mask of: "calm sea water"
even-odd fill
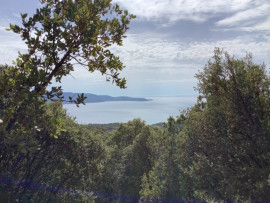
[[[64,108],[67,109],[68,114],[76,118],[77,123],[87,124],[89,123],[102,124],[120,122],[126,122],[135,118],[140,118],[146,121],[147,124],[153,124],[161,122],[165,122],[169,116],[178,116],[182,110],[192,106],[196,103],[196,96],[188,96],[182,97],[147,97],[147,99],[151,99],[151,101],[141,101],[137,102],[131,101],[125,101],[93,103],[86,103],[86,105],[82,105],[78,108],[73,104],[64,104]]]

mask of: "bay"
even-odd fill
[[[124,123],[135,118],[140,118],[146,122],[146,124],[153,124],[161,122],[166,122],[169,116],[178,116],[182,110],[192,106],[196,103],[197,97],[195,96],[181,96],[177,97],[147,97],[147,99],[152,99],[149,101],[115,101],[95,103],[87,103],[84,105],[80,105],[79,109],[75,104],[64,104],[64,107],[67,111],[70,116],[75,117],[77,122],[83,124],[103,124],[120,122]]]

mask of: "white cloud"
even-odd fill
[[[264,22],[260,23],[253,27],[248,27],[247,30],[250,31],[270,31],[270,17],[268,17]]]
[[[147,69],[154,70],[155,68],[174,69],[185,67],[185,64],[193,64],[195,69],[198,69],[199,65],[203,66],[213,54],[213,51],[215,47],[223,48],[231,54],[233,54],[239,57],[243,57],[247,52],[251,52],[259,62],[262,62],[268,60],[270,53],[270,38],[266,38],[262,41],[258,41],[254,35],[244,35],[233,39],[214,41],[200,41],[188,43],[179,40],[171,41],[156,37],[150,37],[152,35],[134,34],[128,36],[124,41],[124,47],[114,47],[113,51],[115,54],[120,56],[126,66],[137,71],[142,69],[143,70]]]
[[[170,21],[183,20],[190,20],[198,22],[206,21],[206,20],[219,13],[229,13],[242,10],[248,8],[255,3],[251,0],[214,0],[216,1],[210,0],[156,0],[115,0],[113,1],[120,4],[127,9],[132,13],[138,16],[139,19],[154,20],[166,19]],[[262,2],[262,0],[259,1]]]
[[[239,30],[249,32],[255,32],[253,31],[260,32],[264,32],[269,34],[270,30],[270,17],[264,19],[260,22],[255,22],[251,20],[252,21],[246,21],[246,23],[242,23],[241,25],[237,25],[232,27],[223,28],[219,29],[214,29],[212,30],[221,31],[237,31]]]
[[[238,26],[243,27],[243,24],[249,24],[253,25],[253,24],[258,22],[253,20],[257,20],[259,18],[263,18],[269,16],[270,3],[268,4],[264,4],[257,7],[248,9],[237,13],[232,16],[229,17],[219,21],[217,23],[218,26]]]
[[[161,26],[167,26],[172,24],[177,21],[182,20],[198,22],[205,22],[214,17],[219,18],[223,16],[223,18],[216,22],[216,25],[224,30],[224,26],[228,30],[232,30],[255,31],[269,30],[268,22],[267,20],[269,16],[270,4],[269,0],[258,0],[256,1],[248,0],[187,0],[114,0],[114,1],[130,11],[130,13],[137,15],[137,20],[159,21]]]
[[[15,60],[16,59],[18,55],[18,51],[23,52],[26,50],[26,46],[24,42],[22,42],[19,36],[20,35],[15,34],[10,31],[5,31],[6,27],[0,26],[0,56],[1,54],[0,60],[0,64],[7,64],[11,65],[13,60]]]

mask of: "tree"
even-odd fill
[[[12,151],[5,148],[1,144],[0,165],[0,191],[0,199],[5,202],[28,202],[49,201],[58,202],[66,201],[70,202],[92,200],[96,195],[96,191],[100,191],[100,182],[102,175],[102,165],[106,157],[106,153],[104,145],[101,139],[101,135],[93,134],[91,130],[74,122],[74,120],[67,116],[61,102],[53,102],[46,105],[44,115],[47,119],[56,120],[60,120],[65,131],[61,132],[61,136],[57,139],[48,135],[49,126],[44,126],[38,133],[33,141],[35,141],[35,145],[26,147],[25,151],[18,148],[13,149]]]
[[[201,95],[197,104],[184,115],[182,115],[183,119],[181,132],[182,136],[180,155],[182,160],[182,170],[188,172],[190,177],[194,181],[193,188],[195,197],[202,199],[261,200],[268,200],[270,187],[267,181],[270,171],[269,147],[270,123],[270,79],[265,69],[265,65],[257,65],[252,62],[251,53],[242,59],[236,59],[220,49],[216,49],[213,57],[205,67],[203,71],[196,76],[199,80],[198,89]]]
[[[135,202],[139,200],[139,192],[141,188],[141,178],[145,172],[147,175],[155,163],[153,162],[157,159],[158,153],[157,143],[162,133],[161,129],[157,127],[146,126],[143,120],[135,119],[125,124],[120,124],[117,130],[113,132],[109,138],[108,147],[108,157],[105,164],[105,173],[103,181],[104,186],[103,191],[104,193],[109,194],[107,199],[112,199],[120,201]]]
[[[112,44],[122,45],[122,40],[127,29],[130,20],[136,16],[131,15],[125,10],[121,10],[117,4],[112,5],[111,0],[42,0],[43,7],[36,10],[36,12],[31,18],[26,14],[21,14],[22,20],[22,26],[14,25],[10,25],[10,30],[20,35],[22,39],[26,44],[28,48],[27,52],[23,54],[19,53],[19,57],[14,62],[14,66],[1,66],[0,101],[2,108],[0,114],[4,124],[0,127],[10,134],[13,130],[18,132],[19,125],[23,125],[23,131],[27,131],[37,125],[41,121],[35,122],[37,115],[41,115],[42,104],[47,100],[63,99],[61,86],[54,86],[48,91],[48,87],[54,79],[60,84],[62,77],[72,73],[77,64],[86,68],[91,72],[98,70],[109,80],[116,83],[121,88],[125,88],[126,79],[119,77],[119,73],[124,67],[119,58],[112,53],[109,48]],[[82,93],[77,99],[69,98],[71,102],[78,104],[83,103],[85,98]],[[25,119],[29,116],[30,120],[26,122],[29,123],[28,130],[25,128],[26,124]]]
[[[180,182],[181,184],[181,172],[179,169],[177,162],[177,151],[178,147],[178,142],[179,126],[177,122],[173,117],[169,117],[168,122],[164,124],[165,129],[164,130],[163,135],[158,138],[160,139],[159,144],[158,155],[154,161],[153,167],[146,173],[142,177],[142,181],[140,193],[141,197],[140,201],[143,202],[153,201],[156,202],[163,202],[164,200],[171,201],[183,200],[182,192]]]
[[[25,54],[20,53],[12,66],[0,65],[0,164],[1,168],[0,175],[1,181],[8,180],[8,184],[1,185],[6,192],[0,195],[7,195],[4,200],[11,201],[19,200],[28,201],[36,197],[43,198],[36,193],[30,193],[33,182],[37,181],[42,184],[54,184],[57,190],[43,192],[46,200],[57,199],[56,195],[59,188],[80,184],[76,189],[94,189],[95,175],[99,173],[100,162],[98,157],[103,154],[103,149],[95,139],[82,133],[79,129],[74,133],[65,122],[65,117],[58,108],[54,108],[54,103],[48,106],[48,101],[63,100],[61,86],[54,86],[48,89],[54,79],[59,84],[62,78],[70,73],[79,65],[87,68],[90,72],[98,71],[121,88],[125,88],[125,78],[120,78],[119,73],[124,67],[120,59],[111,52],[109,47],[114,44],[121,45],[131,19],[135,17],[120,9],[117,4],[112,5],[111,0],[41,0],[43,7],[36,10],[35,14],[29,18],[27,14],[21,14],[22,20],[22,26],[10,25],[10,30],[20,35],[28,48]],[[77,104],[83,103],[85,98],[82,93],[77,99],[69,98],[70,102]],[[88,138],[75,137],[78,135],[86,136]],[[25,189],[23,183],[27,184]],[[83,170],[78,171],[77,167]],[[88,179],[84,177],[88,174]],[[67,151],[62,149],[66,147]],[[91,172],[96,174],[92,176]]]
[[[28,52],[25,54],[19,54],[19,58],[14,63],[21,73],[26,75],[30,86],[35,88],[36,92],[43,95],[54,77],[57,82],[61,82],[62,77],[73,72],[76,63],[87,68],[91,72],[97,70],[108,76],[108,80],[111,78],[120,88],[125,88],[125,79],[120,79],[118,71],[123,69],[123,63],[108,49],[112,44],[122,45],[122,39],[127,30],[130,19],[135,17],[133,15],[129,15],[127,11],[122,11],[117,4],[112,6],[111,0],[42,0],[41,3],[45,4],[43,8],[38,9],[32,17],[27,18],[27,14],[21,14],[22,20],[22,27],[15,25],[10,25],[10,30],[21,35],[22,39],[28,45]],[[54,87],[51,92],[55,92]],[[51,95],[47,92],[47,96]]]

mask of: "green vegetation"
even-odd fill
[[[22,35],[28,46],[28,53],[19,55],[13,66],[2,65],[0,71],[0,198],[2,202],[160,202],[228,200],[241,201],[270,201],[270,79],[263,65],[253,64],[251,54],[242,59],[235,59],[222,50],[216,49],[213,57],[197,77],[199,82],[197,88],[200,93],[197,104],[184,112],[176,118],[170,117],[163,126],[149,126],[139,119],[135,119],[125,124],[95,125],[78,125],[62,108],[62,87],[54,87],[50,90],[46,89],[54,77],[58,81],[73,70],[72,59],[80,61],[81,57],[88,61],[88,67],[90,71],[98,70],[105,75],[108,70],[112,78],[120,87],[124,87],[125,80],[118,79],[118,71],[123,68],[122,63],[105,48],[115,43],[120,45],[131,16],[106,0],[91,1],[85,0],[53,0],[43,0],[44,7],[37,10],[33,17],[27,18],[27,14],[22,14],[23,28],[11,24],[11,30]],[[86,98],[82,94],[75,100],[70,99],[78,105]],[[117,17],[104,19],[111,12]],[[53,101],[56,95],[60,101]]]
[[[106,75],[108,81],[111,79],[121,88],[125,88],[125,78],[119,78],[119,73],[124,67],[121,61],[109,51],[109,47],[114,44],[121,45],[123,36],[127,30],[130,19],[135,17],[120,9],[118,5],[112,5],[110,0],[93,1],[85,0],[67,0],[63,1],[59,0],[42,0],[43,7],[36,10],[36,13],[31,17],[27,17],[27,14],[21,14],[22,20],[22,27],[15,25],[10,25],[10,30],[20,35],[22,39],[28,47],[28,51],[24,54],[19,53],[19,57],[14,62],[13,66],[2,65],[0,73],[0,93],[1,97],[0,104],[1,108],[0,117],[3,122],[0,131],[2,136],[0,141],[4,145],[3,150],[11,150],[15,149],[20,151],[26,153],[29,148],[37,148],[37,144],[36,137],[44,133],[49,136],[56,138],[66,130],[62,127],[63,122],[59,116],[52,117],[46,113],[46,101],[63,100],[62,86],[49,86],[54,79],[59,84],[62,78],[73,71],[75,67],[74,62],[88,68],[91,73],[96,70]],[[78,105],[85,102],[86,97],[82,94],[75,99],[69,98],[70,102],[73,102]]]

